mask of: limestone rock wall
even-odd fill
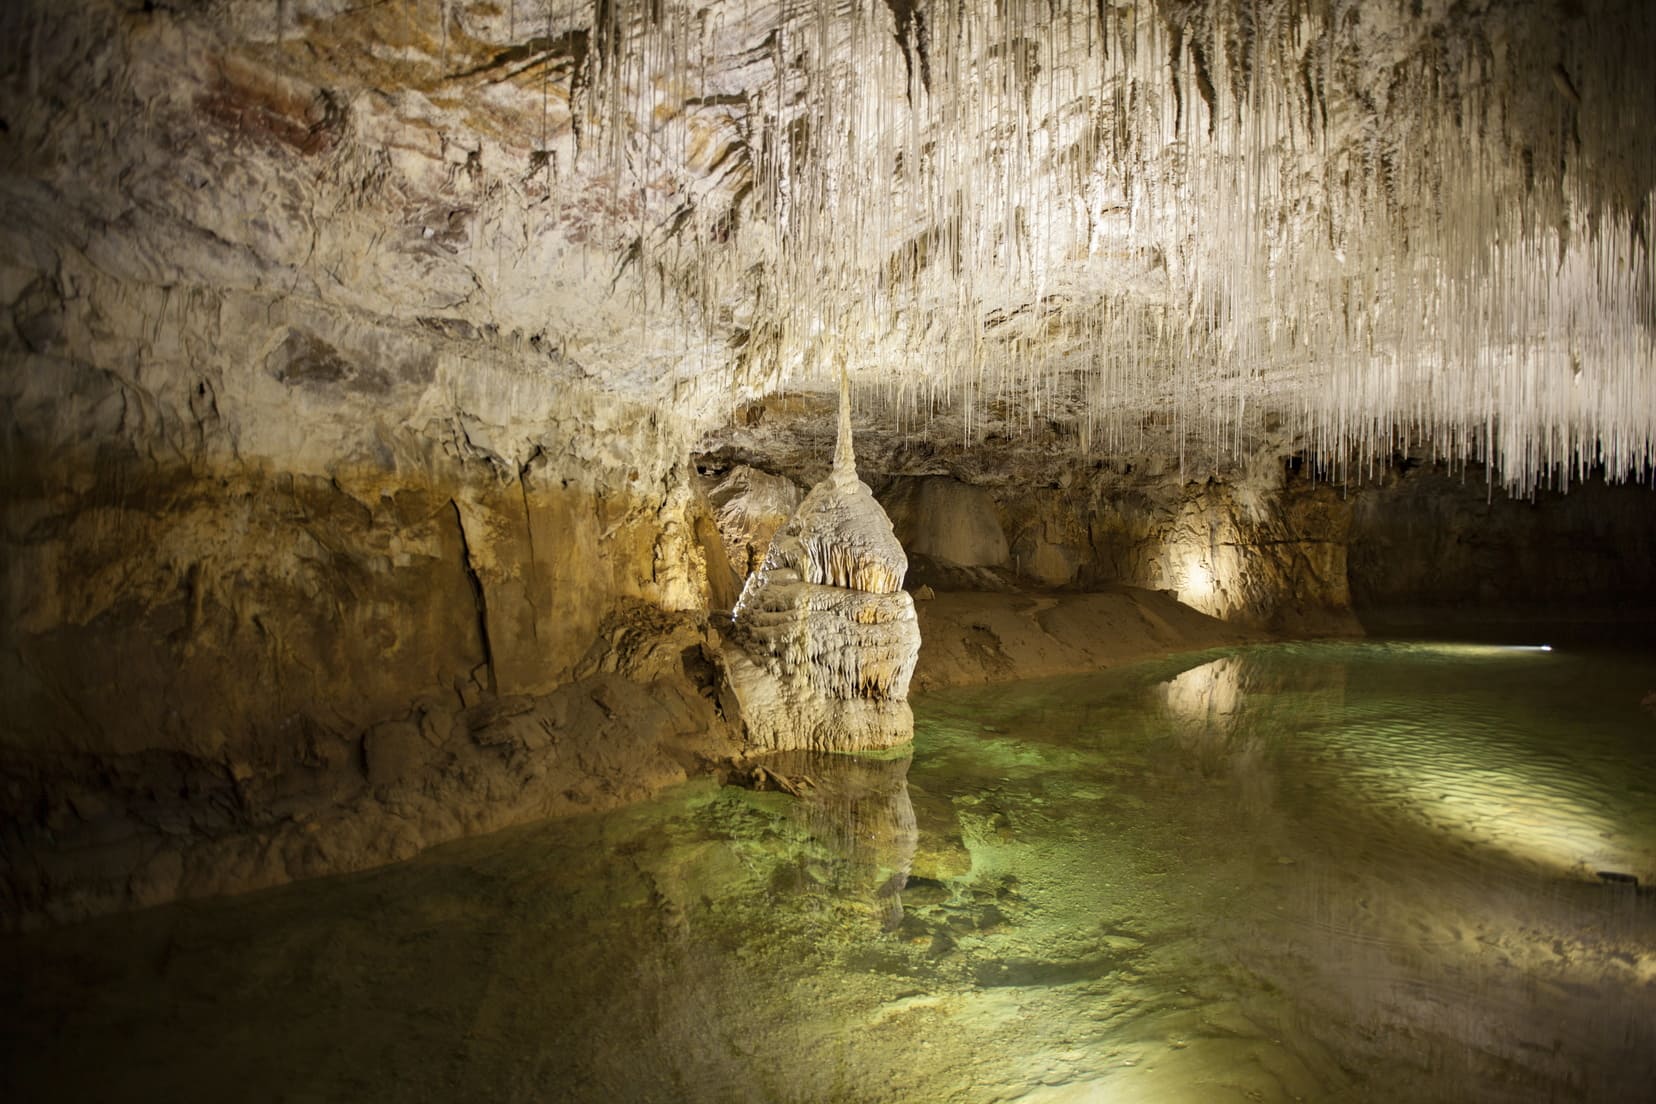
[[[1291,461],[1265,455],[1231,477],[1178,481],[1118,469],[1115,479],[1097,475],[1088,487],[1084,529],[1070,536],[1083,549],[1075,579],[1085,585],[1113,582],[1172,592],[1181,602],[1226,621],[1283,632],[1336,632],[1352,630],[1346,558],[1349,507],[1336,487],[1313,481]]]
[[[700,627],[724,558],[709,508],[689,478],[683,432],[658,411],[581,380],[545,342],[343,306],[278,279],[255,254],[215,269],[204,235],[137,222],[101,227],[95,248],[76,225],[39,216],[7,223],[0,304],[0,681],[7,687],[0,755],[0,924],[11,926],[371,865],[463,833],[639,795],[684,773],[666,745],[722,738]],[[660,638],[688,631],[669,664],[643,673],[604,658],[622,644],[607,624],[661,614]],[[617,680],[669,688],[621,693]],[[491,709],[514,719],[503,737]]]
[[[0,909],[7,926],[262,885],[400,859],[430,843],[535,817],[634,798],[682,777],[694,754],[668,751],[679,744],[719,755],[725,730],[713,700],[705,568],[692,495],[676,495],[657,477],[632,491],[578,484],[539,459],[513,475],[474,460],[439,463],[432,472],[344,469],[331,477],[236,464],[222,457],[164,464],[131,451],[143,439],[107,443],[98,457],[14,449],[7,469],[0,680],[7,688],[0,761]],[[631,625],[667,654],[645,671],[624,657]]]
[[[123,752],[168,739],[192,746],[222,744],[228,731],[279,711],[322,703],[350,723],[367,722],[419,695],[466,705],[484,693],[544,693],[568,679],[595,637],[601,619],[624,598],[648,598],[660,605],[684,580],[654,576],[663,542],[662,498],[606,499],[525,473],[507,484],[460,468],[441,480],[338,478],[230,471],[214,476],[133,463],[101,468],[109,483],[89,482],[86,488],[10,485],[6,608],[12,740],[32,745],[79,723],[89,745]]]
[[[773,536],[787,522],[803,498],[803,492],[788,478],[745,465],[738,465],[702,482],[710,505],[715,512],[716,524],[738,591],[742,582],[762,564]],[[718,608],[732,609],[733,603]]]
[[[1033,444],[1021,450],[991,443],[960,449],[869,435],[864,467],[910,558],[908,585],[967,591],[1029,588],[1106,589],[1117,585],[1164,591],[1205,614],[1245,627],[1285,632],[1353,632],[1346,558],[1351,502],[1340,488],[1314,478],[1288,448],[1272,447],[1199,478],[1154,452],[1130,454],[1114,461],[1082,460]],[[816,476],[813,443],[773,426],[766,433],[736,431],[722,447],[700,455],[697,467],[714,472],[744,472],[757,463],[803,484]]]
[[[164,465],[111,446],[88,462],[67,453],[7,467],[0,681],[8,688],[0,760],[0,906],[7,926],[267,884],[405,858],[426,844],[539,816],[634,798],[682,777],[691,752],[675,758],[670,744],[721,753],[724,725],[714,704],[703,548],[695,543],[694,499],[656,485],[629,492],[578,485],[539,461],[510,476],[477,461],[451,461],[430,472],[343,470],[331,477],[238,466],[222,458]],[[667,655],[644,670],[625,657],[632,626]]]
[[[1355,499],[1349,549],[1353,603],[1361,610],[1476,611],[1524,610],[1568,617],[1632,616],[1656,610],[1656,490],[1637,484],[1607,484],[1598,478],[1570,487],[1567,493],[1545,489],[1528,498],[1514,497],[1489,486],[1480,468],[1453,472],[1430,464],[1392,471],[1382,483],[1360,490]]]
[[[1336,490],[1293,474],[1286,463],[1266,456],[1243,472],[1215,478],[1182,479],[1151,461],[1142,468],[1130,461],[1095,467],[1084,475],[1024,489],[1005,487],[997,496],[1012,550],[1011,566],[1019,576],[1039,583],[1087,589],[1121,585],[1168,591],[1194,609],[1235,624],[1287,632],[1343,631],[1350,628],[1345,553],[1348,509]]]
[[[906,551],[915,556],[923,556],[943,564],[964,567],[997,567],[1006,565],[1010,559],[1007,543],[993,498],[982,488],[944,476],[894,477],[883,489],[881,500]]]
[[[667,745],[720,738],[703,638],[708,603],[734,599],[712,515],[687,472],[687,428],[653,384],[626,385],[651,355],[632,308],[577,280],[600,229],[540,239],[524,221],[588,201],[575,194],[539,208],[483,166],[500,148],[429,97],[382,78],[395,68],[317,31],[339,11],[241,5],[127,7],[91,0],[65,6],[11,4],[0,17],[7,44],[0,68],[0,561],[0,681],[7,689],[0,738],[0,927],[372,865],[458,834],[640,794],[683,772]],[[624,654],[643,623],[672,655],[641,668]]]

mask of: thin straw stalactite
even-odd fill
[[[748,395],[822,385],[844,363],[899,428],[923,430],[947,417],[968,444],[992,430],[1031,437],[1062,431],[1091,454],[1138,448],[1160,433],[1193,465],[1240,455],[1268,424],[1281,426],[1336,477],[1363,475],[1405,443],[1455,463],[1484,462],[1516,491],[1588,475],[1649,479],[1656,422],[1656,304],[1649,252],[1656,152],[1625,137],[1656,125],[1643,67],[1656,37],[1656,14],[1627,2],[1555,27],[1492,11],[1477,26],[1434,24],[1397,5],[1364,5],[1362,23],[1317,0],[1217,0],[1196,4],[942,4],[823,0],[701,8],[617,1],[558,12],[548,36],[580,28],[592,44],[577,96],[583,156],[610,178],[616,207],[634,213],[619,292],[637,297],[640,319],[666,314],[725,342],[729,390]],[[721,371],[698,344],[696,371]]]

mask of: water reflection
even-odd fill
[[[1241,674],[1245,660],[1240,656],[1226,656],[1187,670],[1167,680],[1162,686],[1169,709],[1205,735],[1229,726],[1235,715],[1242,695]]]
[[[1177,673],[1159,685],[1173,747],[1177,750],[1176,767],[1210,780],[1227,781],[1239,812],[1255,816],[1266,814],[1277,801],[1283,733],[1329,723],[1344,706],[1345,681],[1340,668],[1276,663],[1251,652],[1224,656]]]
[[[1656,849],[1632,843],[1626,827],[1651,826],[1653,817],[1605,802],[1620,768],[1615,748],[1596,747],[1569,731],[1573,717],[1517,719],[1494,705],[1489,690],[1448,672],[1467,662],[1501,662],[1514,679],[1558,679],[1549,649],[1484,645],[1421,644],[1369,646],[1369,663],[1309,662],[1305,649],[1268,648],[1222,657],[1177,673],[1158,685],[1178,766],[1209,779],[1229,779],[1243,811],[1257,813],[1269,808],[1287,769],[1295,782],[1348,805],[1354,814],[1394,822],[1372,826],[1381,835],[1407,825],[1497,851],[1560,874],[1588,878],[1620,872],[1646,882],[1656,877]],[[1367,681],[1359,701],[1347,704],[1347,678]]]
[[[799,855],[798,884],[812,890],[871,901],[882,929],[895,930],[903,919],[901,894],[911,873],[918,839],[916,816],[906,783],[913,755],[853,755],[808,751],[790,751],[764,757],[758,764],[791,784],[799,799],[794,816],[808,846]]]
[[[1630,881],[1603,883],[1582,862],[1648,881],[1656,846],[1656,740],[1641,700],[1651,689],[1648,658],[1347,644],[1278,646],[1166,661],[1085,678],[954,692],[917,701],[914,760],[790,753],[764,762],[799,795],[698,781],[645,804],[453,844],[396,867],[239,898],[160,909],[0,946],[0,1099],[218,1100],[268,1086],[265,1099],[798,1102],[1359,1100],[1480,1102],[1644,1099],[1656,1077],[1656,897]]]

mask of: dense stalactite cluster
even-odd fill
[[[732,322],[735,379],[757,389],[794,385],[843,359],[910,423],[953,408],[968,436],[986,422],[1069,426],[1087,449],[1140,444],[1146,414],[1170,417],[1180,450],[1233,456],[1251,434],[1290,431],[1336,467],[1423,444],[1440,456],[1489,459],[1518,487],[1604,465],[1615,477],[1649,473],[1656,418],[1656,299],[1648,255],[1656,150],[1626,138],[1656,124],[1643,70],[1656,38],[1656,18],[1640,4],[1490,6],[1473,13],[1440,4],[1334,4],[1303,0],[1074,4],[818,3],[702,20],[671,5],[605,5],[609,59],[592,61],[569,110],[590,150],[616,174],[672,179],[681,203],[645,216],[624,286],[715,331]],[[652,151],[682,148],[709,154],[680,163]]]
[[[535,0],[272,11],[254,4],[126,11],[97,0],[63,8],[35,0],[8,7],[0,83],[13,171],[1,184],[20,225],[71,243],[99,266],[155,288],[252,285],[321,311],[404,317],[487,339],[532,396],[563,377],[592,378],[707,427],[737,401],[820,383],[841,362],[891,421],[974,437],[987,430],[1063,434],[1094,452],[1136,448],[1164,427],[1181,459],[1235,456],[1258,436],[1295,437],[1325,462],[1371,461],[1416,447],[1457,460],[1482,458],[1518,488],[1602,465],[1612,478],[1649,474],[1656,423],[1656,287],[1649,251],[1656,185],[1656,112],[1645,71],[1656,46],[1656,14],[1639,0],[1590,4],[1219,0],[1081,3],[818,0],[787,5],[621,1],[594,6]]]

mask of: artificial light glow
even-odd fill
[[[1587,877],[1602,869],[1620,870],[1639,865],[1639,858],[1616,843],[1619,835],[1615,821],[1604,814],[1593,800],[1570,792],[1543,770],[1533,770],[1519,764],[1498,768],[1470,769],[1466,763],[1444,762],[1417,766],[1406,779],[1410,801],[1430,821],[1467,840],[1563,873]]]
[[[1405,651],[1439,655],[1457,658],[1510,658],[1514,652],[1541,653],[1551,653],[1551,645],[1519,645],[1481,644],[1461,642],[1409,642],[1387,646]]]
[[[1176,547],[1171,550],[1171,562],[1165,570],[1170,578],[1175,596],[1183,603],[1210,615],[1219,617],[1222,613],[1222,594],[1216,580],[1214,571],[1201,547]]]
[[[1243,661],[1235,657],[1225,657],[1188,670],[1162,684],[1169,709],[1184,719],[1203,725],[1227,723],[1233,719],[1239,707],[1243,693],[1241,674]]]
[[[1423,726],[1410,720],[1348,717],[1336,702],[1330,718],[1338,718],[1324,750],[1360,802],[1562,875],[1591,878],[1600,870],[1631,871],[1643,881],[1651,876],[1656,855],[1628,843],[1616,817],[1605,810],[1591,779],[1559,770],[1553,760],[1525,752],[1494,736],[1492,743],[1448,725]],[[1182,747],[1203,752],[1230,747],[1240,771],[1245,762],[1238,737],[1259,731],[1258,718],[1275,708],[1271,694],[1255,697],[1248,692],[1249,656],[1226,656],[1184,671],[1161,684],[1167,707],[1182,723],[1174,735]],[[1500,645],[1413,642],[1378,646],[1389,654],[1441,656],[1459,664],[1496,660],[1525,663],[1519,656],[1551,653],[1551,644]]]
[[[1181,594],[1189,601],[1200,601],[1211,596],[1213,585],[1212,577],[1206,566],[1198,562],[1187,567],[1185,581]]]

